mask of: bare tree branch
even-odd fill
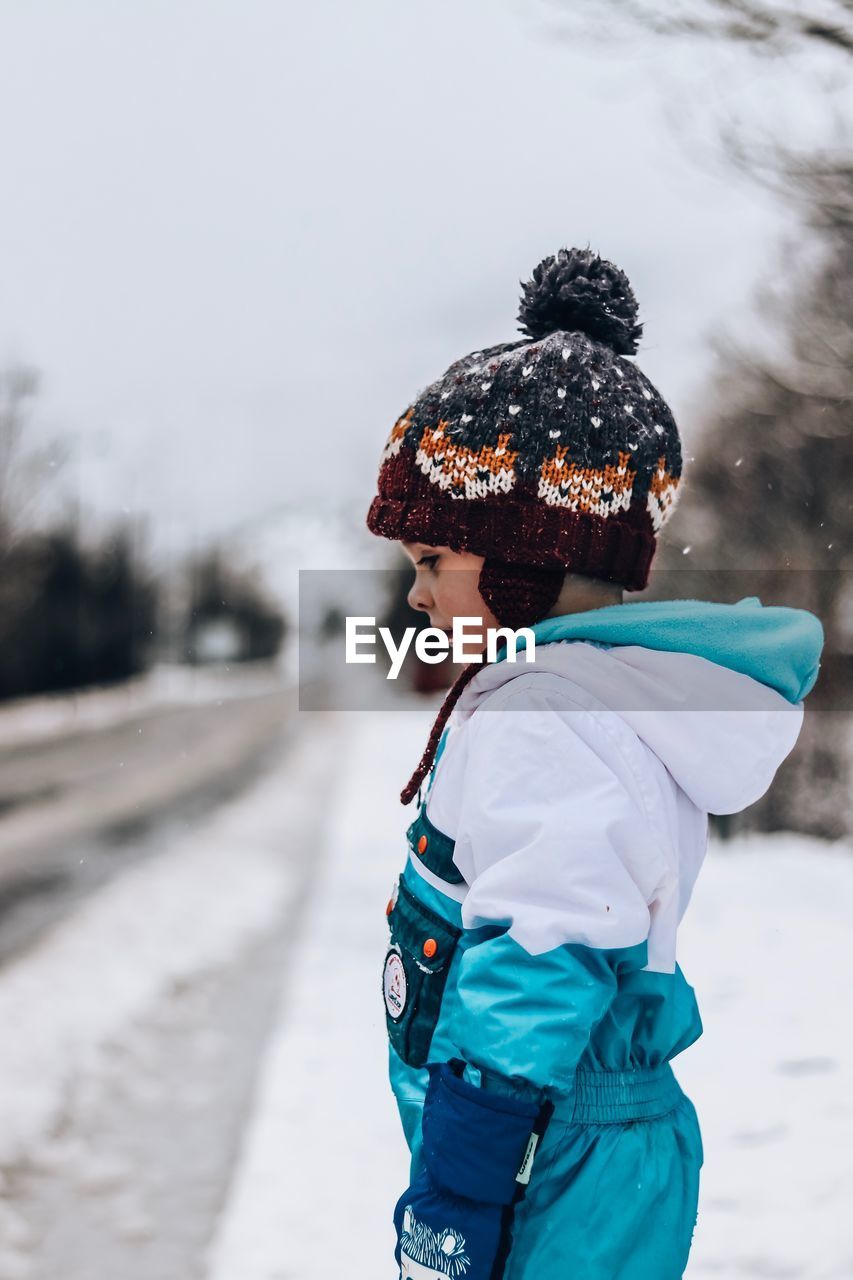
[[[795,7],[782,5],[768,0],[702,0],[674,5],[663,0],[610,0],[610,9],[620,16],[657,34],[668,36],[690,36],[747,43],[768,53],[788,52],[803,44],[822,44],[848,54],[853,53],[853,0],[837,0],[830,6],[810,0]]]
[[[835,46],[847,53],[853,53],[853,33],[836,26],[830,27],[818,22],[804,22],[800,28],[801,34]]]

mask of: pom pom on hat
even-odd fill
[[[558,250],[558,254],[547,257],[534,268],[531,281],[522,282],[523,290],[518,317],[520,330],[535,341],[559,330],[584,332],[590,338],[607,346],[617,354],[634,355],[642,334],[642,324],[638,322],[638,305],[628,278],[618,267],[589,250],[575,248]]]

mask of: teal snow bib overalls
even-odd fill
[[[525,1197],[516,1208],[511,1249],[501,1280],[678,1280],[684,1273],[696,1220],[702,1145],[695,1109],[674,1078],[668,1059],[702,1034],[693,992],[681,974],[644,973],[645,946],[617,959],[620,991],[607,1018],[596,1028],[573,1081],[554,1081],[550,1096],[556,1108],[535,1159]],[[455,976],[468,939],[462,924],[460,902],[428,884],[415,868],[415,858],[452,887],[463,883],[453,860],[454,841],[430,822],[426,804],[448,731],[444,732],[417,816],[406,832],[410,856],[389,904],[390,936],[383,977],[391,1080],[410,1152],[412,1180],[421,1171],[421,1118],[428,1079],[425,1063],[451,1060],[458,1052],[447,1033],[454,1013]],[[531,985],[530,1034],[536,1034],[535,987]]]

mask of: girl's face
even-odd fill
[[[480,594],[477,585],[484,557],[468,552],[456,552],[445,546],[432,546],[424,543],[402,541],[401,546],[415,567],[415,578],[407,597],[410,607],[428,614],[431,626],[450,633],[455,616],[480,619],[484,650],[486,628],[495,628],[500,624]],[[466,649],[476,651],[477,645],[474,639],[475,625],[466,629]]]

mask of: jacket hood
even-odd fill
[[[454,710],[453,719],[462,722],[496,689],[531,672],[550,672],[568,681],[567,692],[585,707],[617,713],[655,753],[684,792],[701,809],[714,814],[737,813],[765,794],[779,766],[796,744],[804,713],[803,699],[817,680],[825,634],[818,618],[806,610],[763,605],[756,596],[730,604],[690,600],[628,603],[546,619],[534,625],[535,661],[506,662],[506,648],[467,683]],[[526,646],[519,636],[518,653]]]

